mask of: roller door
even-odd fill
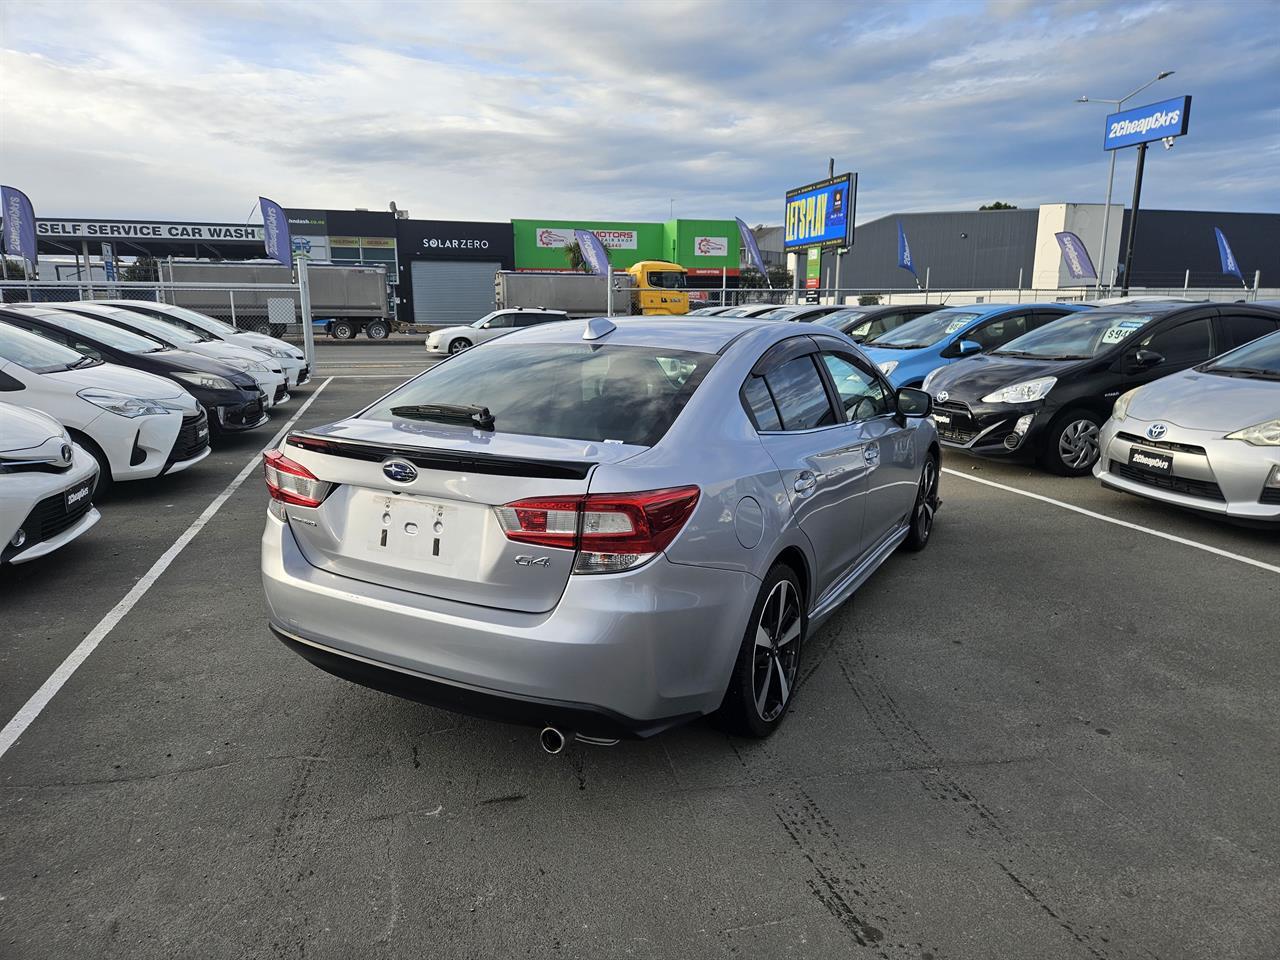
[[[414,260],[412,264],[411,275],[413,291],[414,322],[418,324],[449,325],[469,323],[495,309],[495,276],[501,265],[496,262]]]

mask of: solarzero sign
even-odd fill
[[[102,222],[62,220],[38,220],[36,224],[37,237],[53,239],[140,240],[249,241],[261,243],[263,239],[262,227],[254,225],[195,223],[135,222],[108,221]]]
[[[1112,150],[1147,142],[1182,136],[1188,132],[1192,96],[1184,96],[1115,113],[1107,116],[1104,137],[1104,150]]]
[[[788,251],[806,247],[844,247],[852,243],[856,198],[857,175],[852,172],[791,190],[786,195],[784,249]]]

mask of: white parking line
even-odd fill
[[[240,472],[158,559],[137,583],[95,626],[5,726],[0,732],[0,759],[5,754],[100,643],[139,601],[182,551],[259,465],[262,452],[253,457]],[[330,382],[327,378],[311,394],[294,415],[261,451],[273,449]]]
[[[1197,549],[1271,572],[1280,574],[1280,566],[1271,564],[1193,540],[1101,514],[1075,505],[994,481],[976,477],[944,467],[941,472],[953,476],[1043,502],[1105,522]]]

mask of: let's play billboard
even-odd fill
[[[1104,137],[1104,150],[1112,150],[1147,142],[1186,135],[1188,129],[1192,96],[1185,96],[1125,110],[1107,116]]]
[[[793,189],[786,192],[784,249],[788,251],[811,247],[843,247],[852,244],[856,199],[857,173],[848,173]]]

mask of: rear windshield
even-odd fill
[[[963,329],[982,314],[975,312],[941,310],[913,320],[868,341],[868,346],[905,349],[931,346]]]
[[[844,329],[846,325],[863,317],[869,311],[859,310],[841,309],[820,318],[816,322],[822,325],[839,329]]]
[[[422,404],[477,405],[487,407],[495,419],[494,432],[652,446],[665,434],[715,361],[715,355],[648,346],[541,343],[536,344],[504,343],[502,338],[477,349],[465,351],[437,365],[364,412],[363,417],[393,422],[392,408]]]
[[[1013,340],[992,352],[996,354],[1046,359],[1087,359],[1102,353],[1123,342],[1154,320],[1152,314],[1108,313],[1090,311],[1068,315]]]

